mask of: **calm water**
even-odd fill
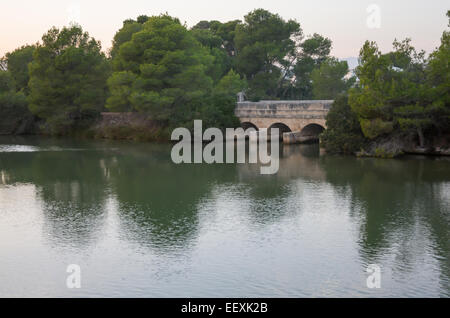
[[[77,297],[272,297],[450,297],[450,163],[449,159],[412,157],[399,160],[358,159],[350,157],[320,156],[318,146],[284,146],[278,176],[261,176],[257,165],[175,165],[170,162],[170,145],[142,144],[0,137],[0,296]],[[70,290],[66,286],[68,264],[81,265],[82,289]],[[370,263],[381,266],[381,290],[368,289],[366,268]]]

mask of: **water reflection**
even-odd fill
[[[351,209],[357,212],[352,214],[355,221],[360,223],[360,254],[367,264],[384,261],[388,254],[394,259],[390,260],[392,268],[393,275],[404,276],[409,272],[421,276],[428,276],[427,267],[434,266],[425,262],[426,255],[432,254],[443,275],[441,282],[442,288],[448,294],[450,290],[450,234],[449,230],[450,222],[450,206],[448,201],[442,200],[442,188],[448,188],[450,178],[449,161],[445,159],[430,160],[425,158],[412,157],[402,160],[350,159],[335,157],[322,157],[321,163],[327,175],[327,180],[333,184],[338,191],[342,192],[349,188],[352,195],[352,202],[361,208]]]
[[[256,292],[262,288],[283,295],[312,295],[314,288],[321,288],[322,295],[365,295],[364,285],[353,290],[355,282],[364,277],[364,265],[378,262],[388,269],[385,295],[406,296],[450,295],[450,161],[443,159],[407,158],[403,160],[382,160],[320,155],[318,146],[285,146],[280,149],[281,158],[279,174],[270,176],[262,176],[258,165],[239,164],[219,165],[174,165],[170,159],[170,145],[158,145],[28,138],[24,139],[0,139],[0,194],[7,189],[33,184],[39,201],[26,203],[38,206],[42,214],[41,232],[47,245],[55,248],[87,250],[109,239],[111,245],[129,242],[139,247],[140,253],[162,255],[184,254],[189,270],[207,273],[214,257],[222,260],[224,268],[214,267],[214,275],[223,275],[221,282],[225,291],[228,281],[239,280],[244,273],[254,280],[254,285],[247,287],[232,286],[230,291],[218,295],[236,296],[245,291],[261,296]],[[278,277],[278,283],[268,273],[270,264],[283,267],[290,264],[299,268],[286,270],[292,276]],[[343,280],[323,282],[323,270],[333,271],[332,264]],[[224,255],[215,254],[209,249],[212,242],[221,247]],[[4,210],[21,203],[16,201],[0,202]],[[243,254],[226,245],[226,241],[240,246]],[[246,258],[246,253],[265,261],[267,265]],[[343,262],[354,273],[346,273],[337,262]],[[195,257],[206,260],[196,269]],[[318,271],[307,276],[303,271],[307,268]],[[332,248],[343,248],[340,256]],[[254,254],[255,247],[262,248],[260,254]],[[0,219],[7,220],[4,212],[0,211]],[[109,234],[112,223],[115,230]],[[200,283],[199,290],[206,287]]]

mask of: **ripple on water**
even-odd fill
[[[0,145],[0,153],[3,152],[36,152],[40,150],[38,147],[27,145]]]
[[[78,148],[64,148],[56,146],[46,147],[41,147],[29,145],[0,145],[0,153],[20,153],[41,152],[50,152],[71,151],[85,151],[88,149]],[[112,150],[114,149],[109,149]]]

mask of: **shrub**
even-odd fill
[[[330,153],[339,153],[350,154],[354,153],[360,149],[365,142],[358,119],[356,115],[349,106],[347,96],[339,96],[336,100],[327,116],[327,128],[321,136],[321,142],[324,148]]]

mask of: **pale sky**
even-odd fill
[[[383,51],[391,50],[393,39],[411,37],[416,48],[426,50],[428,54],[439,45],[441,35],[447,26],[447,18],[445,14],[450,8],[449,0],[293,0],[146,0],[37,0],[1,0],[0,11],[0,56],[24,44],[33,44],[40,40],[44,33],[53,26],[61,27],[73,20],[79,22],[90,35],[101,41],[104,50],[109,49],[114,34],[122,25],[123,20],[141,15],[156,15],[167,12],[185,22],[191,27],[201,20],[218,20],[223,22],[236,19],[243,19],[245,14],[256,8],[263,8],[280,15],[286,19],[296,19],[301,25],[305,34],[318,33],[333,39],[333,55],[341,58],[358,56],[359,50],[366,39],[377,41]],[[376,4],[380,10],[380,23],[378,28],[376,11],[366,12],[371,4]]]

